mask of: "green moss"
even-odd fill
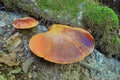
[[[76,16],[78,11],[79,11],[78,6],[79,8],[79,4],[77,4],[81,1],[77,0],[78,1],[71,0],[67,2],[67,0],[55,0],[57,1],[53,0],[37,0],[39,4],[40,9],[43,11],[47,10],[46,11],[48,10],[50,15],[50,12],[52,16],[58,16],[56,15],[64,16],[64,17],[68,14],[72,12],[72,13],[71,17],[75,17]]]
[[[65,20],[69,20],[70,23],[70,20],[77,19],[78,15],[79,12],[83,10],[80,8],[80,4],[87,4],[84,6],[91,5],[95,4],[96,3],[92,0],[75,0],[77,1],[71,0],[37,0],[37,2],[40,8],[41,12],[43,12],[44,15],[44,11],[48,16],[48,17],[52,18],[56,19],[54,18]]]
[[[112,36],[112,42],[113,42],[120,45],[120,38],[116,36]]]
[[[106,23],[108,27],[109,25],[109,28],[113,28],[118,29],[118,18],[116,14],[115,14],[113,10],[107,7],[104,7],[92,5],[92,6],[89,7],[88,10],[85,11],[83,15],[83,17],[84,17],[89,20],[86,22],[90,22],[88,24],[92,25],[90,24],[96,24],[101,27],[106,25]]]
[[[2,75],[0,75],[0,80],[8,80]]]
[[[120,43],[119,39],[115,32],[119,29],[118,24],[118,17],[113,10],[105,6],[98,6],[94,5],[92,6],[91,6],[88,8],[86,10],[83,14],[83,20],[82,20],[84,24],[84,26],[91,30],[92,33],[95,39],[96,43],[96,48],[100,50],[102,52],[106,54],[111,57],[112,56],[116,56],[120,58],[119,54],[120,50],[119,46],[117,45],[120,45],[120,44],[117,43]]]

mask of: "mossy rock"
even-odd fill
[[[38,59],[36,60],[36,58],[35,58],[35,63],[32,66],[30,66],[31,69],[29,69],[28,73],[30,73],[30,74],[33,73],[33,71],[39,73],[37,74],[38,75],[37,77],[36,80],[46,80],[47,79],[47,80],[89,80],[90,78],[91,80],[99,80],[99,79],[104,79],[101,76],[99,77],[99,74],[97,74],[98,72],[97,73],[95,69],[92,69],[92,70],[90,68],[88,68],[81,65],[79,62],[78,63],[74,63],[74,64],[68,64],[68,65],[59,65],[59,64],[54,64],[54,63],[51,63],[44,60],[43,59]],[[119,38],[116,35],[113,35],[111,36],[111,34],[108,33],[112,31],[109,31],[109,29],[108,26],[110,26],[109,24],[107,27],[105,25],[109,23],[106,22],[106,24],[104,25],[105,27],[100,26],[98,24],[93,24],[96,25],[96,28],[98,27],[98,29],[94,30],[94,26],[92,26],[91,28],[88,27],[91,26],[92,24],[87,24],[87,21],[86,21],[87,28],[91,29],[93,35],[94,31],[98,30],[98,32],[96,32],[96,34],[94,34],[95,39],[97,39],[98,42],[96,42],[97,45],[101,45],[101,44],[97,44],[97,43],[102,43],[102,45],[104,49],[104,43],[105,43],[105,45],[107,47],[107,46],[111,46],[112,44],[109,43],[113,42],[113,44],[118,44],[117,46],[119,47],[119,44],[118,43],[119,43]],[[81,1],[82,4],[83,4],[84,7],[83,7],[83,11],[85,11],[86,12],[88,10],[88,11],[93,11],[89,9],[94,9],[96,6],[100,8],[97,4],[95,4],[93,0],[78,0]],[[27,74],[25,74],[25,78],[23,78],[24,76],[20,76],[23,75],[24,73],[22,72],[23,73],[17,74],[16,76],[18,77],[16,77],[17,80],[23,79],[23,80],[34,80],[34,79],[26,79],[27,76],[26,76]],[[32,13],[32,8],[31,9],[30,8],[28,8],[29,6],[26,5],[24,4],[27,7],[24,7],[24,6],[20,6],[21,9],[23,8],[24,10],[26,10],[26,11],[30,9],[30,13],[34,14],[34,16],[38,16],[34,14],[34,10],[33,13]],[[25,43],[26,42],[26,39],[28,39],[28,35],[31,35],[31,33],[28,34],[26,32],[24,33],[25,37],[22,36],[23,37],[22,40],[25,40],[24,44],[27,44],[27,43]],[[104,59],[103,57],[99,58],[97,57],[97,60],[95,59],[96,62],[95,63],[99,63],[100,64],[102,59],[106,61],[106,59]],[[98,39],[96,38],[98,34],[99,35],[100,34],[100,31],[99,30],[105,29],[105,32],[103,32],[103,35],[101,34],[102,35],[102,40],[100,36],[98,36]],[[21,51],[20,54],[25,54],[26,55],[32,52],[29,52],[29,49],[25,51]],[[13,1],[13,0],[2,0],[2,1],[7,1],[7,3],[9,3],[7,6],[9,7],[12,7],[12,4],[11,3],[9,3],[9,1]],[[116,28],[116,25],[118,26],[116,21],[118,21],[118,20],[115,21],[116,22],[116,25],[114,23],[113,26],[110,27],[113,27],[113,28],[110,28],[110,29],[116,30],[117,28]],[[32,0],[19,0],[19,1],[22,1],[22,3],[25,3],[23,1],[28,1],[28,2]],[[50,18],[51,16],[50,17],[48,15],[46,16],[46,14],[43,15],[43,17]],[[110,41],[108,42],[107,42],[109,45],[106,45],[106,41],[109,40],[108,38],[110,38]],[[19,5],[13,5],[13,6],[17,6],[12,8],[16,8],[19,7]],[[91,61],[90,59],[88,59],[88,63],[90,63]],[[85,18],[88,19],[88,23],[89,23],[90,20],[88,18]],[[28,77],[31,77],[31,75],[28,74]],[[109,52],[109,49],[112,50],[113,48],[112,49],[110,48],[108,49]],[[104,70],[104,71],[109,71],[109,70]],[[66,1],[64,0],[64,2],[67,2],[67,0]],[[40,17],[42,14],[39,14]],[[21,60],[24,58],[20,57],[21,58]],[[51,0],[51,1],[55,1],[55,0]],[[39,4],[39,8],[41,8]],[[101,42],[99,42],[99,38]],[[96,72],[92,72],[92,70]],[[94,55],[97,56],[98,54]],[[58,0],[58,1],[61,1],[61,0]],[[95,6],[95,7],[92,7],[92,6]],[[97,65],[97,64],[94,64],[94,65]],[[102,64],[102,66],[105,64]],[[104,74],[101,72],[101,74]],[[110,79],[111,79],[111,76],[110,76]],[[20,4],[20,2],[18,2]],[[11,6],[9,4],[11,4]],[[23,4],[21,4],[21,5],[23,5]],[[28,8],[27,10],[26,8]],[[115,13],[112,11],[113,13]],[[99,18],[99,16],[97,18]],[[72,23],[72,21],[70,21]],[[95,21],[94,23],[96,23]],[[116,51],[115,49],[114,51]],[[34,56],[33,54],[32,56]],[[111,61],[110,59],[109,61]],[[102,63],[104,63],[104,61]],[[108,11],[109,14],[109,11]],[[67,23],[64,23],[67,24]],[[27,38],[24,38],[27,37]],[[24,46],[26,47],[25,45]],[[117,48],[120,49],[120,48]],[[101,65],[100,68],[101,68]],[[113,72],[113,69],[112,69]],[[107,73],[107,72],[104,72]],[[104,12],[104,10],[103,11]],[[76,23],[77,24],[77,22]],[[33,33],[34,31],[32,33]],[[95,36],[96,35],[96,37]],[[27,40],[27,41],[29,41]],[[116,41],[118,41],[116,42]],[[116,47],[116,45],[115,46]],[[27,47],[29,47],[27,46]],[[100,61],[100,63],[99,62]],[[88,66],[88,67],[90,67]],[[33,77],[35,77],[33,76]],[[48,0],[47,0],[48,1]],[[50,0],[49,0],[50,1]],[[72,0],[73,1],[73,0]],[[16,3],[17,4],[17,3]],[[44,3],[45,4],[45,3]],[[79,3],[78,4],[79,4]],[[9,6],[8,5],[9,5]],[[72,6],[72,5],[71,5]],[[48,6],[49,7],[49,6]],[[91,6],[91,7],[90,6]],[[103,8],[103,7],[102,7]],[[101,9],[100,9],[101,10]],[[110,9],[111,10],[111,9]],[[41,10],[42,11],[42,10]],[[29,11],[28,11],[29,12]],[[106,12],[107,13],[107,12]],[[97,13],[96,13],[97,14]],[[67,14],[66,14],[67,15]],[[84,14],[83,14],[84,15]],[[101,15],[101,14],[100,14]],[[94,16],[94,15],[93,15]],[[107,15],[106,15],[107,16]],[[116,16],[116,15],[115,15]],[[89,16],[88,16],[89,17]],[[54,18],[54,17],[53,17]],[[93,17],[94,18],[94,17]],[[105,18],[106,19],[106,18]],[[97,19],[96,19],[97,20]],[[102,19],[101,20],[102,20]],[[69,20],[68,20],[69,21]],[[104,22],[104,21],[103,21]],[[108,21],[109,22],[109,21]],[[111,21],[110,21],[111,22]],[[99,27],[98,26],[99,26]],[[114,26],[114,27],[113,26]],[[102,27],[102,28],[101,28]],[[106,28],[105,27],[106,27]],[[108,29],[107,28],[108,28]],[[107,29],[107,30],[106,29]],[[103,30],[104,31],[104,30]],[[108,31],[108,32],[107,31]],[[26,34],[26,35],[25,34]],[[106,37],[107,36],[107,37]],[[112,37],[112,38],[111,38]],[[103,41],[102,41],[103,40]],[[104,42],[104,43],[103,43]],[[113,46],[114,47],[114,46]],[[17,53],[18,54],[18,53]],[[94,58],[94,57],[93,57]],[[100,60],[99,60],[100,59]],[[84,63],[85,64],[85,63]],[[87,64],[87,63],[86,63]],[[36,67],[36,68],[35,67]],[[111,74],[111,73],[110,74]],[[93,76],[93,77],[92,76]],[[106,77],[106,76],[105,76]],[[115,79],[114,80],[115,80]]]
[[[83,11],[84,11],[84,7],[88,6],[89,5],[97,5],[95,1],[93,0],[75,0],[77,1],[71,0],[70,1],[64,0],[57,1],[51,0],[15,0],[17,1],[9,0],[1,0],[3,3],[7,8],[8,9],[15,11],[21,12],[24,13],[22,12],[27,12],[27,14],[31,15],[39,19],[44,18],[44,20],[49,21],[51,21],[57,23],[68,24],[74,26],[80,26],[79,21],[80,23],[80,19],[77,17],[80,17],[80,12]]]
[[[118,17],[113,10],[105,6],[90,6],[88,10],[86,10],[83,14],[83,20],[82,20],[84,24],[85,27],[91,30],[92,33],[95,39],[96,43],[96,47],[97,49],[111,57],[111,56],[115,56],[119,58],[120,58],[119,51],[120,53],[120,38],[118,38],[117,33],[118,28],[119,30],[118,23]]]
[[[76,0],[78,1],[70,0],[69,2],[66,0],[55,1],[53,0],[35,0],[33,3],[33,0],[15,0],[17,1],[9,0],[1,0],[4,4],[6,6],[14,10],[18,9],[18,11],[22,10],[37,18],[45,18],[43,22],[42,23],[46,21],[46,20],[55,22],[56,23],[68,24],[74,26],[80,26],[79,22],[81,22],[81,19],[79,14],[82,13],[82,19],[84,26],[90,29],[92,33],[95,38],[96,44],[96,48],[102,52],[110,56],[114,55],[118,57],[119,57],[118,55],[120,51],[118,45],[120,44],[115,43],[113,43],[117,41],[113,41],[112,36],[116,36],[117,37],[115,34],[111,34],[118,29],[118,18],[117,16],[112,9],[109,8],[104,6],[99,6],[98,2],[97,1],[99,0]],[[117,39],[113,39],[115,40],[119,40],[119,38]]]
[[[60,23],[69,25],[74,26],[79,26],[81,25],[80,21],[82,17],[82,13],[86,8],[84,7],[87,7],[89,5],[99,5],[93,0],[75,0],[77,1],[73,0],[69,0],[71,1],[65,0],[56,1],[54,0],[46,0],[48,1],[42,0],[36,0],[41,11],[42,16],[45,18],[55,21],[55,23]]]

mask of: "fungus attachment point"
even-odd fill
[[[32,52],[36,55],[45,59],[46,60],[50,61],[51,62],[62,64],[66,64],[70,63],[77,62],[83,59],[93,51],[94,47],[94,39],[91,34],[87,31],[81,28],[73,28],[69,26],[59,24],[55,24],[53,25],[52,25],[48,32],[44,33],[37,34],[31,38],[30,43],[29,41],[29,46]]]
[[[31,17],[23,17],[25,18],[21,18],[13,21],[13,26],[18,29],[25,29],[35,27],[38,23],[39,22],[35,19]]]

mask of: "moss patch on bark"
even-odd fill
[[[118,38],[117,33],[118,28],[119,30],[118,23],[118,17],[113,10],[105,6],[90,6],[88,10],[86,10],[83,14],[83,20],[84,26],[91,30],[92,33],[95,39],[96,43],[96,47],[97,49],[111,57],[112,56],[114,56],[120,58],[119,51],[120,53],[120,38]]]

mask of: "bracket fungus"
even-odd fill
[[[15,28],[20,29],[24,29],[31,28],[37,25],[38,25],[38,21],[35,19],[31,17],[23,17],[25,18],[21,18],[13,21],[13,23],[12,23]]]
[[[43,58],[48,61],[60,64],[65,64],[77,62],[82,60],[83,59],[93,51],[95,43],[94,44],[94,39],[91,34],[87,31],[81,28],[74,28],[69,26],[58,24],[53,24],[50,28],[48,32],[36,34],[36,35],[32,37],[29,43],[29,46],[32,52],[36,55]]]

